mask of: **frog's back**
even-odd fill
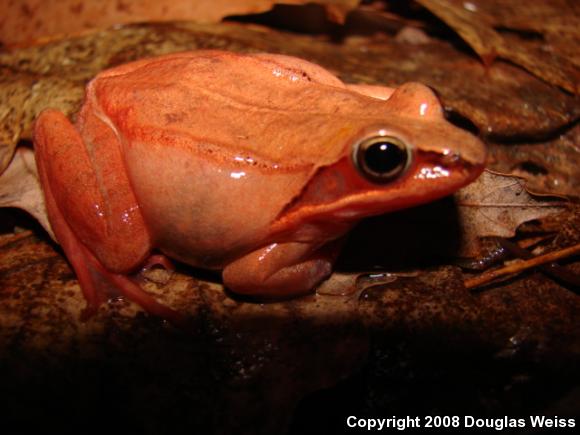
[[[340,80],[319,66],[293,58],[271,55],[247,55],[215,51],[200,51],[174,54],[135,62],[102,73],[92,84],[90,89],[105,114],[123,133],[129,141],[138,139],[140,135],[151,132],[183,135],[199,146],[198,152],[213,152],[238,154],[242,149],[256,160],[268,165],[283,164],[293,166],[330,164],[339,158],[347,141],[367,124],[385,117],[385,103],[347,90]]]

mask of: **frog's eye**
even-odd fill
[[[354,149],[354,163],[363,176],[373,182],[378,183],[384,183],[392,180],[404,172],[407,167],[410,160],[410,147],[401,140],[392,136],[375,136],[366,139],[359,143]]]

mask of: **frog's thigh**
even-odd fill
[[[223,270],[223,279],[225,286],[234,292],[244,294],[275,297],[299,295],[309,292],[324,279],[330,275],[335,257],[333,250],[324,249],[312,253],[312,247],[302,243],[285,243],[283,244],[273,244],[265,248],[252,252],[230,264]]]
[[[346,84],[347,88],[354,91],[364,95],[383,100],[388,100],[395,90],[396,89],[383,86],[362,84]]]
[[[54,110],[43,111],[35,123],[35,142],[38,164],[43,188],[51,193],[53,204],[47,205],[50,220],[58,240],[62,243],[58,227],[66,224],[75,236],[96,258],[108,270],[114,272],[125,272],[134,268],[144,260],[150,249],[150,240],[123,168],[122,162],[118,161],[121,157],[113,134],[107,126],[99,126],[99,138],[89,138],[100,140],[98,152],[93,152],[93,158],[110,159],[102,172],[98,175],[95,170],[95,162],[90,158],[87,146],[97,145],[86,145],[75,128],[61,112]]]

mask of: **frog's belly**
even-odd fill
[[[167,255],[192,265],[211,268],[218,268],[244,253],[266,244],[269,227],[289,201],[299,193],[308,176],[305,169],[301,172],[263,168],[237,162],[234,158],[226,160],[220,157],[200,156],[189,149],[134,143],[126,151],[126,162],[130,180],[145,222],[151,236],[153,245]]]

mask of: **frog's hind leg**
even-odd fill
[[[179,325],[184,324],[180,314],[158,302],[126,275],[140,265],[150,253],[150,240],[127,182],[123,183],[124,174],[115,173],[107,174],[107,182],[101,183],[97,180],[91,154],[76,129],[61,112],[49,110],[42,113],[35,124],[34,139],[37,165],[46,200],[47,213],[57,239],[76,273],[87,304],[82,315],[85,319],[96,312],[98,308],[108,297],[110,288],[118,290],[120,294],[137,303],[149,312]],[[109,159],[115,158],[114,150],[101,149]],[[119,225],[124,220],[131,218],[131,225]],[[99,129],[99,135],[107,135],[107,130]],[[130,215],[122,211],[122,207],[132,211]],[[105,147],[114,147],[114,143],[108,142]],[[113,169],[121,169],[113,163]],[[107,195],[108,203],[105,201],[103,195]]]
[[[86,320],[95,314],[101,304],[107,300],[111,286],[125,297],[143,307],[146,311],[169,321],[176,326],[183,327],[185,323],[181,314],[157,301],[130,278],[125,275],[108,271],[101,264],[89,250],[79,241],[63,218],[58,208],[54,209],[54,199],[51,192],[46,191],[47,208],[53,209],[50,213],[53,228],[62,247],[77,276],[87,304],[81,315],[81,320]]]

